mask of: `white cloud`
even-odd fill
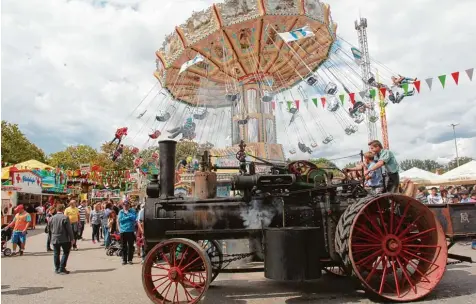
[[[111,139],[116,128],[125,125],[129,126],[129,141],[141,148],[152,144],[146,137],[158,125],[163,131],[175,125],[173,121],[164,126],[152,122],[157,111],[166,108],[169,104],[163,101],[156,88],[132,116],[131,112],[141,99],[154,84],[155,50],[160,47],[165,36],[194,12],[207,7],[214,1],[100,0],[4,0],[2,4],[2,118],[17,123],[27,131],[30,138],[50,153],[74,142],[97,146],[101,142]],[[333,19],[339,24],[338,33],[357,46],[354,21],[360,14],[368,18],[369,48],[372,57],[399,73],[423,79],[475,67],[474,57],[476,21],[472,14],[476,9],[476,1],[466,0],[449,2],[440,0],[400,1],[357,0],[345,1],[330,0]],[[444,161],[455,156],[450,123],[460,122],[457,131],[463,138],[458,140],[460,155],[476,157],[476,106],[475,81],[469,82],[465,74],[461,74],[460,84],[457,88],[449,76],[444,91],[436,78],[431,93],[423,83],[421,95],[406,99],[399,105],[390,104],[387,110],[390,145],[401,160],[407,158],[430,158]],[[366,148],[367,132],[363,124],[359,126],[359,132],[351,136],[345,135],[330,113],[319,109],[323,124],[336,139],[332,145],[320,145],[313,155],[334,158],[355,154]],[[226,127],[224,123],[217,123],[202,130],[202,138]],[[146,108],[147,112],[142,121],[134,118]],[[212,140],[223,142],[229,130],[219,138],[212,136]],[[280,130],[280,141],[285,144],[287,135]],[[315,127],[309,124],[313,137],[318,137]],[[311,120],[310,115],[303,110],[305,120]],[[342,164],[356,159],[336,161]],[[295,157],[308,157],[298,153]],[[182,114],[173,118],[178,121]],[[292,145],[297,149],[297,140]],[[183,105],[178,112],[183,113]]]

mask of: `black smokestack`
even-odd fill
[[[163,198],[174,196],[175,172],[175,162],[176,146],[177,142],[172,140],[164,140],[159,142],[159,158],[160,180],[160,197]]]

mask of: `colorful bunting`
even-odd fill
[[[299,110],[299,106],[300,102],[299,100],[296,100],[295,103],[297,110]]]
[[[363,99],[365,98],[366,91],[363,91],[359,92],[360,97]]]
[[[465,71],[467,75],[471,82],[473,77],[474,68],[471,68],[466,70]]]
[[[456,85],[458,85],[459,79],[459,72],[455,72],[451,73],[451,75],[454,80]]]
[[[383,97],[384,99],[386,96],[386,89],[387,88],[383,87],[379,89],[380,93]]]
[[[312,100],[315,106],[317,107],[318,100],[316,99],[318,98],[313,98]]]
[[[342,94],[340,96],[339,94],[339,99],[341,100],[342,106],[344,104],[344,100],[345,96],[346,95]]]
[[[355,93],[349,93],[349,97],[352,104],[353,106],[355,103]]]
[[[287,101],[287,106],[289,111],[291,109],[292,101]]]
[[[421,84],[420,80],[418,80],[413,83],[413,84],[418,93],[420,93],[420,84]]]
[[[274,101],[272,101],[272,106],[273,112],[275,110],[276,106],[276,102]]]
[[[327,98],[323,97],[321,99],[322,106],[325,107],[326,99]]]
[[[430,90],[432,89],[432,86],[433,78],[429,78],[425,79],[425,80]]]
[[[446,77],[446,75],[441,75],[439,76],[438,77],[439,81],[440,79],[440,83],[441,83],[443,88],[445,87]]]
[[[409,93],[408,92],[408,85],[409,87],[408,83],[403,83],[402,86],[403,89],[405,94]]]
[[[372,89],[368,92],[370,92],[370,97],[373,99],[375,99],[376,95],[376,90],[374,89]]]

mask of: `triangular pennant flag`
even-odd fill
[[[420,93],[420,84],[421,84],[420,80],[413,82],[413,84],[418,93]]]
[[[355,93],[349,93],[349,97],[353,106],[355,103]]]
[[[405,94],[409,93],[408,92],[408,83],[403,83],[402,86],[403,89]]]
[[[465,71],[467,75],[471,82],[473,77],[474,68],[471,68],[466,70]]]
[[[289,111],[291,108],[292,101],[291,103],[291,101],[287,101],[287,106]]]
[[[386,89],[387,88],[383,87],[379,89],[381,94],[382,94],[383,98],[387,97],[386,96]]]
[[[343,106],[344,103],[344,98],[345,98],[344,94],[340,94],[342,95],[339,95],[339,99],[340,99]]]
[[[274,101],[272,101],[272,109],[275,110],[276,106],[276,102]]]
[[[326,99],[324,96],[323,98],[322,96],[321,101],[323,107],[324,109],[326,103]]]
[[[433,78],[430,77],[430,78],[425,79],[426,82],[430,90],[432,89],[432,86]]]
[[[440,79],[440,83],[441,83],[443,88],[445,87],[446,77],[446,75],[441,75],[439,76],[438,77],[439,81]]]
[[[295,103],[297,110],[299,110],[299,106],[300,102],[299,100],[296,100]]]
[[[370,95],[372,99],[375,99],[376,95],[376,90],[374,89],[372,89],[368,92],[370,92]]]
[[[451,75],[454,80],[456,85],[458,85],[459,79],[459,72],[455,72],[451,73]]]
[[[313,98],[312,100],[316,107],[317,107],[317,102],[318,102],[317,98]]]
[[[366,91],[363,91],[359,92],[360,97],[363,99],[365,98]]]

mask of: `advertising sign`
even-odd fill
[[[11,172],[12,178],[12,185],[16,187],[20,188],[19,192],[34,194],[42,194],[42,184],[41,177],[34,173],[30,171],[24,171],[17,171]]]

